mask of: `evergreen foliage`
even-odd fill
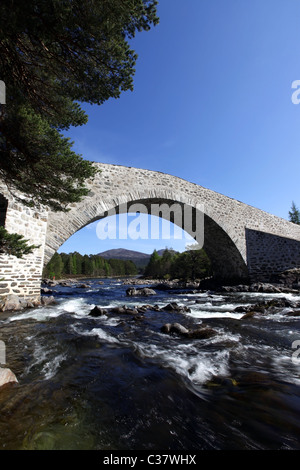
[[[86,125],[88,118],[80,103],[85,103],[101,105],[110,98],[118,98],[123,91],[132,90],[137,56],[128,43],[138,31],[148,30],[159,22],[156,12],[157,0],[151,0],[0,0],[0,78],[6,85],[6,105],[0,105],[0,176],[17,200],[20,191],[27,198],[21,201],[31,207],[43,205],[57,211],[67,211],[69,204],[79,202],[88,192],[85,181],[95,176],[97,171],[94,165],[72,150],[73,142],[62,133],[74,126]],[[20,256],[30,252],[31,248],[15,235],[10,239],[2,232],[0,248],[2,252]]]
[[[87,122],[87,116],[78,103],[101,104],[111,98],[118,98],[122,91],[132,90],[137,55],[130,47],[128,41],[135,36],[136,31],[148,30],[159,21],[156,15],[156,0],[32,0],[25,2],[21,0],[2,0],[0,4],[0,76],[6,86],[6,104],[0,107],[0,176],[17,195],[16,189],[28,196],[27,204],[31,206],[39,203],[50,207],[54,210],[66,210],[69,203],[78,202],[87,192],[85,181],[96,173],[93,164],[72,151],[72,142],[61,134],[72,126],[81,126]]]
[[[289,221],[296,224],[300,225],[300,212],[298,208],[296,206],[294,202],[292,202],[291,210],[289,212]]]
[[[97,255],[82,255],[77,252],[68,254],[64,253],[55,253],[43,271],[43,277],[50,278],[60,279],[64,277],[73,276],[105,277],[114,276],[127,276],[136,275],[138,272],[137,268],[132,261],[112,259],[107,260]]]
[[[201,279],[211,275],[211,263],[204,249],[186,251],[182,253],[176,253],[172,250],[166,249],[161,257],[160,257],[155,249],[152,254],[148,264],[145,269],[144,275],[145,277],[162,279],[165,278],[188,280]]]
[[[29,245],[27,240],[21,235],[17,234],[10,234],[5,228],[1,226],[0,229],[0,254],[6,254],[16,256],[17,258],[21,258],[25,255],[32,253],[34,249],[39,248],[35,245]]]

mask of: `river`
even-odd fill
[[[300,360],[292,344],[300,338],[300,317],[290,315],[294,310],[288,307],[276,312],[243,319],[243,314],[234,311],[237,306],[254,304],[260,301],[283,297],[299,302],[300,294],[221,293],[207,292],[187,293],[159,290],[156,295],[147,297],[126,297],[127,286],[121,280],[107,279],[100,285],[98,279],[92,279],[88,288],[56,286],[53,293],[57,304],[10,313],[2,313],[0,319],[0,339],[5,342],[7,367],[11,368],[18,378],[18,383],[0,388],[0,449],[15,450],[63,449],[124,450],[189,450],[300,449]],[[206,325],[215,331],[216,335],[203,339],[193,339],[161,332],[163,324],[175,322],[189,328]],[[168,305],[171,301],[188,307],[187,311],[153,311],[150,307],[141,315],[118,314],[108,311],[115,306]],[[88,315],[95,305],[108,309],[107,314],[96,318]]]

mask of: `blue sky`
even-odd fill
[[[132,44],[138,55],[134,80],[134,91],[123,93],[118,100],[110,100],[101,106],[83,106],[89,116],[88,124],[67,133],[75,143],[74,150],[93,161],[131,166],[164,172],[180,177],[286,219],[293,200],[300,207],[300,106],[292,103],[292,83],[300,78],[300,0],[160,0],[158,10],[160,24],[148,32],[138,33]],[[122,247],[151,253],[154,247],[161,248],[171,246],[182,251],[186,241],[98,240],[95,225],[76,233],[58,250],[68,252],[96,253],[112,248]]]

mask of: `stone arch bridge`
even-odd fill
[[[0,255],[0,296],[14,293],[24,298],[39,298],[42,269],[62,244],[77,231],[90,223],[115,212],[133,211],[138,207],[144,207],[145,211],[152,214],[151,209],[165,209],[154,215],[166,217],[186,230],[205,248],[211,260],[215,274],[224,282],[268,281],[275,274],[294,267],[300,267],[300,226],[294,224],[241,202],[177,177],[158,172],[116,165],[95,163],[101,172],[88,182],[89,194],[79,203],[71,204],[69,213],[57,213],[44,209],[30,209],[16,201],[4,185],[0,183],[0,222],[8,231],[21,234],[33,244],[40,246],[32,254],[20,259],[13,256]]]

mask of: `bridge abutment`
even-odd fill
[[[247,249],[247,261],[250,279],[251,282],[270,282],[279,274],[287,270],[300,267],[300,242],[293,239],[256,230],[246,229],[245,233]]]
[[[9,233],[16,233],[23,236],[27,240],[30,245],[39,246],[30,254],[26,255],[22,258],[6,254],[0,254],[0,297],[5,297],[12,294],[17,295],[20,299],[33,300],[39,300],[41,292],[41,282],[44,259],[44,252],[47,228],[47,212],[43,210],[32,209],[23,205],[15,199],[3,186],[0,190],[2,195],[7,201],[4,213],[3,209],[1,213],[2,224]]]

